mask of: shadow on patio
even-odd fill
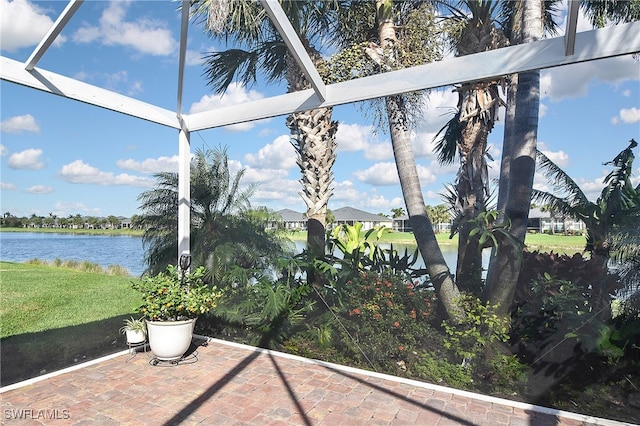
[[[615,422],[523,404],[360,370],[217,340],[210,340],[207,344],[193,348],[197,362],[165,367],[150,365],[149,354],[140,353],[128,363],[125,352],[118,356],[25,384],[19,384],[1,389],[5,422],[11,423],[64,412],[68,418],[56,420],[56,424],[74,424],[78,423],[171,425],[184,424],[337,425],[364,425],[379,424],[462,425],[531,424],[542,425],[619,424]]]

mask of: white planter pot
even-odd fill
[[[147,332],[149,340],[150,349],[158,360],[167,361],[175,361],[180,359],[188,349],[192,340],[193,331],[196,319],[179,321],[147,321]]]
[[[146,336],[144,332],[145,331],[133,330],[125,330],[126,339],[128,344],[138,344],[142,343],[146,340]]]

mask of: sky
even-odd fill
[[[178,134],[177,130],[7,82],[0,81],[0,210],[15,216],[126,216],[140,214],[138,196],[155,185],[154,172],[178,170]],[[174,1],[85,1],[37,66],[171,110],[176,110],[180,14]],[[630,55],[541,71],[541,98],[537,146],[568,173],[593,201],[598,197],[610,168],[603,165],[628,145],[630,139],[640,140],[640,62]],[[307,211],[300,195],[300,174],[283,116],[271,119],[191,133],[191,149],[227,149],[233,170],[245,169],[243,184],[259,183],[251,202],[253,207]],[[388,134],[377,128],[359,104],[334,107],[333,119],[339,121],[333,190],[328,209],[350,206],[373,213],[391,214],[391,209],[404,206]],[[203,75],[202,58],[208,53],[226,49],[208,38],[199,24],[193,23],[189,29],[183,108],[190,113],[285,93],[285,84],[258,84],[248,87],[234,83],[223,97],[213,94]],[[412,140],[426,205],[442,205],[446,185],[454,181],[458,165],[439,166],[433,151],[433,137],[449,118],[458,98],[449,87],[431,91]],[[65,1],[0,0],[0,47],[2,56],[25,62],[66,5]],[[504,126],[501,120],[489,136],[491,162],[490,177],[498,175]],[[536,188],[550,190],[544,177],[536,174]],[[578,32],[592,29],[580,16]],[[640,162],[634,164],[634,182],[639,182]],[[558,20],[563,33],[566,5]]]

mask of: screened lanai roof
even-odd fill
[[[135,117],[179,130],[178,148],[180,159],[179,173],[180,177],[179,193],[180,200],[178,232],[178,254],[189,253],[189,134],[193,132],[283,115],[319,107],[344,104],[396,94],[480,80],[529,70],[542,69],[640,52],[640,22],[620,24],[600,29],[576,33],[579,1],[570,1],[566,28],[563,36],[461,57],[447,58],[442,61],[333,84],[324,84],[277,0],[259,0],[272,20],[312,85],[312,89],[283,94],[195,113],[186,113],[183,109],[186,55],[190,32],[203,32],[201,23],[194,22],[189,15],[189,1],[175,2],[170,1],[181,24],[178,67],[170,71],[176,74],[175,106],[157,105],[63,75],[38,65],[64,29],[82,7],[90,7],[91,2],[71,0],[29,57],[23,61],[0,55],[0,76],[2,80]],[[149,68],[149,73],[166,71]]]
[[[38,67],[38,63],[76,12],[83,4],[83,0],[71,0],[50,30],[25,62],[16,61],[5,56],[1,57],[0,77],[4,80],[126,114],[163,125],[188,131],[196,131],[271,117],[322,106],[331,106],[423,89],[439,87],[530,70],[548,68],[633,53],[640,51],[640,21],[585,32],[575,33],[579,2],[571,0],[565,35],[535,42],[456,58],[449,58],[439,62],[328,85],[324,84],[278,2],[274,0],[260,0],[312,84],[312,89],[285,94],[199,113],[185,114],[182,110],[182,92],[186,50],[189,31],[203,31],[189,19],[188,10],[189,1],[182,1],[181,15],[180,54],[176,92],[177,96],[175,109],[163,108]]]

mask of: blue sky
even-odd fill
[[[3,81],[1,85],[0,183],[2,212],[22,216],[54,214],[61,217],[77,214],[95,216],[139,214],[137,196],[154,185],[153,172],[177,171],[178,135],[176,130]],[[175,1],[88,1],[83,4],[54,44],[39,62],[39,67],[172,110],[176,108],[179,29],[180,18]],[[640,63],[629,56],[545,70],[541,74],[542,96],[538,139],[540,148],[569,173],[592,199],[597,198],[609,169],[601,164],[612,159],[633,138],[640,141]],[[358,106],[347,105],[334,108],[333,118],[340,122],[337,138],[339,155],[334,167],[334,193],[328,208],[335,209],[348,205],[374,213],[390,213],[392,208],[404,207],[388,135],[374,130]],[[276,209],[288,208],[302,212],[306,210],[300,195],[299,173],[283,116],[263,121],[192,133],[191,149],[226,147],[235,169],[246,168],[245,183],[260,183],[251,204]],[[0,0],[0,41],[3,56],[24,62],[66,5],[65,1]],[[213,95],[204,80],[201,63],[203,53],[224,49],[207,38],[200,25],[190,25],[183,106],[188,113],[284,93],[284,85],[232,86],[223,98]],[[454,180],[457,166],[439,166],[432,151],[432,139],[457,103],[450,87],[432,91],[413,141],[426,204],[442,204],[443,185]],[[503,125],[500,121],[488,139],[494,159],[490,173],[497,174],[502,144]],[[578,32],[591,29],[583,19],[579,20]],[[544,189],[546,182],[538,175],[535,186]],[[635,161],[635,181],[640,175],[640,160]]]

